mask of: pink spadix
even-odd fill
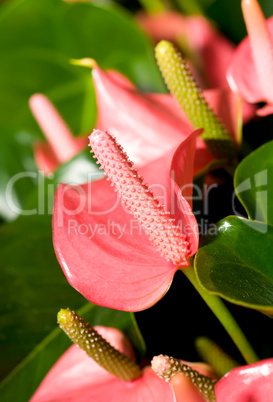
[[[34,94],[30,99],[30,106],[33,114],[46,137],[56,156],[60,162],[67,161],[75,155],[75,141],[73,136],[68,127],[53,106],[46,96],[42,94]]]
[[[92,149],[98,161],[115,187],[126,206],[138,221],[150,239],[166,259],[182,266],[188,266],[187,258],[189,253],[188,247],[189,245],[184,234],[182,234],[178,226],[174,225],[174,220],[169,217],[170,213],[164,210],[164,208],[154,196],[152,192],[147,185],[143,182],[143,178],[139,176],[137,170],[132,167],[132,163],[120,146],[111,135],[104,131],[94,130],[89,138]]]
[[[86,138],[82,137],[74,137],[74,136],[65,122],[48,98],[42,94],[35,94],[30,97],[29,103],[32,113],[45,136],[48,142],[36,142],[34,145],[34,153],[37,166],[47,174],[53,172],[57,167],[73,158],[87,146]]]

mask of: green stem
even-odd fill
[[[204,12],[196,0],[176,0],[178,4],[178,5],[182,12],[188,15],[198,14],[200,15],[204,15]]]
[[[248,365],[257,362],[259,359],[249,343],[247,339],[235,320],[227,308],[219,297],[210,294],[205,291],[198,282],[195,275],[194,270],[192,265],[188,268],[180,270],[184,273],[203,299],[208,306],[218,319],[226,330],[244,358]]]
[[[152,15],[155,14],[162,13],[160,12],[166,11],[166,7],[163,0],[139,0],[140,3],[147,13]]]

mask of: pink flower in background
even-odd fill
[[[232,89],[237,92],[247,101],[252,103],[265,102],[268,104],[257,111],[257,114],[263,116],[273,113],[273,78],[272,74],[273,68],[273,16],[266,21],[263,15],[261,8],[256,0],[243,0],[242,5],[243,13],[248,33],[248,37],[244,39],[237,49],[232,59],[227,72],[228,81]]]
[[[98,109],[98,120],[96,124],[97,128],[108,130],[116,136],[118,140],[123,143],[129,155],[135,162],[138,167],[145,163],[157,158],[180,144],[193,130],[187,118],[171,95],[153,94],[141,94],[127,78],[115,71],[104,72],[96,66],[93,70],[93,77],[96,90]],[[34,154],[37,166],[47,174],[54,171],[59,165],[68,161],[82,151],[87,144],[86,137],[74,137],[68,127],[50,101],[43,94],[35,94],[30,99],[30,108],[48,142],[35,142],[34,147]],[[223,121],[231,134],[239,141],[238,125],[239,111],[239,98],[228,90],[210,90],[203,93],[211,106]],[[198,137],[194,169],[194,175],[201,173],[217,162],[211,154],[202,139]]]
[[[271,402],[273,393],[273,358],[269,359],[263,360],[251,365],[239,367],[232,370],[228,373],[217,383],[215,388],[216,400],[220,402]]]
[[[87,145],[87,141],[85,137],[74,137],[67,125],[47,97],[42,94],[34,94],[29,101],[30,108],[36,120],[44,134],[48,142],[37,141],[34,145],[34,156],[38,168],[48,174],[57,169],[57,167],[63,163],[67,162],[84,149]]]
[[[144,368],[141,377],[133,381],[123,381],[109,373],[92,359],[81,349],[74,344],[67,350],[51,369],[31,399],[31,402],[65,401],[70,402],[88,402],[92,401],[103,402],[116,402],[120,401],[137,402],[145,402],[149,401],[153,402],[175,402],[175,398],[171,386],[163,380],[158,377],[149,366]],[[118,330],[113,328],[99,327],[95,327],[99,334],[103,336],[111,345],[135,361],[134,352],[127,338]]]
[[[188,260],[198,249],[198,229],[196,220],[191,210],[190,199],[192,188],[193,162],[196,138],[201,130],[196,131],[187,137],[178,148],[174,148],[157,159],[143,165],[137,172],[131,168],[131,164],[110,135],[97,129],[90,137],[90,142],[97,157],[102,164],[125,205],[121,204],[119,196],[105,179],[75,187],[64,185],[59,186],[56,193],[53,221],[53,240],[56,254],[60,264],[70,284],[92,302],[99,305],[127,311],[137,311],[145,309],[156,303],[167,291],[177,270],[182,266],[188,266]],[[145,182],[150,184],[150,188],[143,184],[138,174],[144,177]]]
[[[109,131],[124,147],[130,159],[139,167],[148,162],[160,157],[165,153],[175,148],[192,133],[193,127],[173,96],[165,94],[153,94],[141,93],[121,75],[115,72],[105,72],[96,66],[92,73],[95,86],[98,108],[98,117],[96,128]],[[229,90],[210,90],[203,93],[210,106],[223,122],[238,144],[240,140],[238,130],[239,106],[240,102],[238,96]],[[217,162],[208,149],[202,139],[197,137],[196,152],[194,163],[194,175],[198,175]]]
[[[192,55],[203,78],[200,84],[204,83],[204,88],[228,88],[226,77],[226,69],[233,53],[235,46],[226,38],[214,28],[212,24],[205,18],[201,16],[184,16],[180,13],[173,11],[166,11],[153,15],[149,15],[144,12],[139,13],[137,20],[141,27],[157,42],[161,40],[167,40],[178,44],[183,43]]]

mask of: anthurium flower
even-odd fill
[[[53,172],[60,165],[70,160],[87,146],[87,142],[85,137],[74,137],[67,125],[64,121],[48,98],[42,94],[33,94],[29,101],[30,108],[36,120],[44,134],[48,142],[37,141],[34,145],[34,155],[37,166],[41,170],[46,174]]]
[[[137,20],[141,27],[157,42],[161,40],[167,40],[178,44],[183,44],[183,48],[187,48],[189,53],[192,57],[194,66],[197,67],[197,72],[201,73],[201,84],[203,83],[205,88],[216,88],[221,87],[228,88],[226,77],[226,69],[234,51],[235,47],[231,42],[215,29],[209,21],[202,16],[189,16],[187,17],[180,13],[168,10],[152,15],[142,12],[137,15]]]
[[[184,198],[190,199],[192,188],[193,161],[196,137],[202,130],[197,130],[187,137],[178,148],[170,151],[165,155],[144,165],[136,171],[121,148],[109,134],[96,129],[90,136],[90,143],[100,164],[105,170],[119,196],[105,179],[73,187],[60,184],[56,193],[53,220],[53,239],[56,255],[69,283],[93,303],[121,310],[132,311],[142,310],[156,303],[167,291],[177,270],[189,265],[189,257],[196,253],[198,246],[198,227],[189,202]],[[150,186],[144,184],[141,175]],[[165,208],[159,200],[164,202]]]
[[[215,391],[217,401],[222,402],[271,402],[273,393],[273,358],[263,360],[257,363],[236,368],[228,373],[216,384]]]
[[[74,339],[78,337],[82,342],[84,350],[80,348],[75,344],[67,350],[51,369],[31,399],[31,402],[66,401],[73,402],[88,402],[92,401],[107,402],[127,401],[132,402],[156,402],[160,401],[169,402],[176,402],[171,386],[163,380],[159,378],[148,365],[143,370],[137,365],[134,352],[129,341],[122,332],[114,328],[100,327],[90,327],[75,313],[68,310],[61,310],[61,327],[65,327],[64,320],[69,321],[69,328],[64,328],[70,337],[73,330]],[[92,358],[86,354],[90,349]],[[77,329],[77,321],[82,326]]]
[[[193,127],[173,96],[165,94],[152,94],[140,93],[129,83],[117,73],[105,72],[97,66],[92,71],[96,92],[98,108],[98,120],[96,124],[97,129],[107,130],[115,136],[123,145],[128,155],[138,167],[161,156],[165,153],[176,147],[192,133]],[[224,123],[231,135],[239,142],[238,123],[238,108],[239,98],[229,90],[217,91],[203,91],[204,96],[211,107]],[[218,161],[210,152],[202,139],[197,137],[196,153],[194,163],[194,175],[199,174]]]
[[[272,76],[273,66],[273,16],[266,21],[257,0],[242,0],[242,9],[248,33],[248,37],[244,39],[238,47],[231,60],[227,73],[228,82],[233,90],[239,92],[242,97],[249,102],[253,103],[262,102],[267,102],[266,106],[258,110],[258,115],[267,115],[273,113],[273,80]]]

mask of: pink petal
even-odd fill
[[[157,42],[163,39],[170,41],[174,41],[177,37],[183,30],[186,19],[182,14],[172,11],[168,11],[161,13],[156,14],[152,16],[143,12],[138,13],[136,19],[140,26]]]
[[[199,231],[196,219],[192,212],[192,194],[193,172],[194,167],[193,163],[195,154],[196,144],[196,140],[203,130],[199,129],[192,133],[178,148],[174,154],[171,164],[171,183],[173,190],[174,197],[172,205],[169,205],[169,209],[176,220],[176,224],[180,224],[183,233],[187,236],[190,246],[190,256],[194,255],[197,251],[199,242]]]
[[[90,301],[99,305],[127,311],[137,311],[147,308],[158,301],[167,291],[177,268],[172,263],[168,263],[158,252],[129,213],[125,211],[115,193],[105,179],[81,186],[71,187],[61,184],[57,190],[53,220],[55,252],[67,278],[70,284]],[[91,207],[93,211],[87,211]]]
[[[161,396],[167,401],[174,401],[173,394],[170,386],[154,374],[151,369],[145,369],[141,378],[131,382],[125,382],[116,378],[101,367],[83,351],[74,344],[66,351],[49,372],[32,398],[31,402],[65,401],[70,402],[88,402],[92,401],[105,402],[117,402],[121,400],[134,402],[147,401],[158,401]],[[104,337],[115,347],[124,353],[131,357],[132,351],[130,345],[128,354],[128,339],[119,331],[112,328],[96,327],[99,333]]]
[[[112,78],[110,79],[116,82],[116,84],[121,86],[127,89],[132,90],[136,90],[136,88],[135,86],[129,79],[119,72],[115,70],[108,70],[107,73],[108,77]]]
[[[267,100],[264,92],[261,85],[254,62],[249,38],[247,36],[241,43],[238,47],[233,56],[230,64],[227,71],[227,78],[230,86],[233,90],[238,92],[245,100],[251,103],[255,103]],[[270,34],[271,40],[273,37],[273,16],[267,20],[267,26]]]
[[[234,369],[224,376],[216,385],[215,390],[217,401],[226,402],[249,402],[253,401],[258,402],[271,402],[273,393],[273,359],[267,359],[251,365],[239,367]]]
[[[93,76],[96,89],[99,116],[96,128],[109,131],[124,147],[130,158],[138,167],[160,157],[176,147],[192,133],[192,126],[176,101],[171,95],[153,94],[141,94],[134,90],[129,90],[120,85],[107,74],[97,67],[93,71]],[[213,109],[218,112],[223,121],[236,137],[238,130],[237,118],[238,112],[238,96],[227,90],[221,91],[204,91],[204,95]],[[201,138],[198,138],[194,170],[195,175],[200,174],[209,167],[215,160],[204,144]],[[224,101],[225,108],[221,107]]]
[[[155,102],[145,95],[139,93],[135,90],[129,90],[120,85],[114,80],[100,69],[96,67],[93,71],[93,76],[96,90],[99,115],[96,128],[106,130],[116,137],[117,141],[121,143],[126,150],[129,157],[138,167],[154,159],[158,158],[162,155],[180,144],[192,131],[191,127],[183,118],[177,119],[177,113],[175,115],[159,103]]]
[[[273,62],[273,44],[271,36],[267,26],[266,21],[261,8],[257,0],[242,0],[242,9],[245,22],[251,47],[254,64],[262,91],[265,97],[269,102],[273,103],[273,93],[272,88],[273,82],[272,78]]]

